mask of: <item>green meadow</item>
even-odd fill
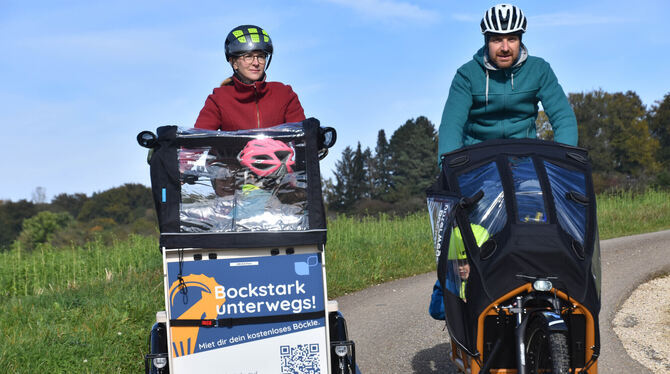
[[[115,242],[108,246],[94,241],[83,247],[55,248],[44,246],[30,252],[17,248],[0,254],[0,295],[4,301],[0,305],[0,367],[7,373],[31,373],[44,371],[62,373],[131,373],[144,372],[143,359],[149,348],[148,336],[156,311],[164,309],[161,260],[156,237],[131,236],[126,240]],[[333,298],[376,284],[434,270],[435,265],[430,233],[430,224],[426,213],[418,213],[401,218],[386,216],[358,218],[339,216],[329,221],[328,244],[326,254],[329,296]],[[670,192],[650,190],[643,194],[625,193],[600,196],[598,200],[598,216],[601,239],[670,229]]]

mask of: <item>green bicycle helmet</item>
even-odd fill
[[[266,31],[259,27],[254,25],[242,25],[234,28],[227,36],[225,42],[225,52],[226,60],[229,61],[233,57],[237,57],[256,50],[264,51],[269,57],[265,66],[266,71],[271,61],[273,51],[273,47],[271,39]]]
[[[466,252],[464,247],[462,235],[458,227],[455,227],[452,232],[450,239],[448,254],[448,260],[463,260],[467,258]],[[480,246],[487,240],[489,239],[489,234],[487,230],[483,227],[475,224],[471,224],[471,228],[473,232],[477,245]]]

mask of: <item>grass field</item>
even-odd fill
[[[657,231],[670,228],[670,192],[664,191],[649,190],[645,193],[639,194],[625,192],[598,198],[598,221],[601,240],[641,233]]]
[[[0,294],[4,301],[0,305],[0,369],[9,373],[55,372],[60,373],[135,373],[143,371],[143,356],[148,350],[148,333],[157,311],[164,309],[162,291],[161,261],[156,238],[134,236],[106,247],[94,242],[85,247],[61,249],[45,248],[29,253],[17,249],[0,254]],[[423,213],[401,218],[382,217],[357,219],[341,216],[329,222],[327,257],[329,296],[333,298],[375,284],[433,270],[435,265],[427,214]],[[654,231],[670,228],[670,192],[649,191],[644,194],[623,193],[598,198],[598,213],[601,239]]]
[[[0,290],[4,301],[0,307],[0,366],[5,373],[29,373],[44,372],[67,373],[143,373],[143,352],[147,350],[147,332],[158,309],[163,309],[161,262],[156,239],[136,236],[108,247],[97,247],[94,243],[84,248],[73,248],[65,250],[44,250],[28,254],[17,251],[2,254],[0,258]]]

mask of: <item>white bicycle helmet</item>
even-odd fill
[[[499,4],[487,10],[481,22],[481,31],[483,34],[492,33],[500,34],[523,33],[526,31],[527,22],[526,18],[520,8],[510,4]]]

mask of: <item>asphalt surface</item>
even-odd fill
[[[350,338],[356,342],[357,363],[363,374],[410,373],[421,374],[436,373],[459,373],[448,359],[449,343],[443,321],[433,320],[428,314],[428,305],[433,284],[436,278],[435,273],[428,273],[375,286],[337,299],[341,310],[347,321]],[[598,364],[600,373],[652,373],[629,356],[613,330],[611,324],[616,312],[636,287],[660,274],[670,272],[670,230],[659,232],[601,241],[602,283],[602,308],[600,314],[601,354]],[[658,342],[654,344],[665,344],[668,342]]]

